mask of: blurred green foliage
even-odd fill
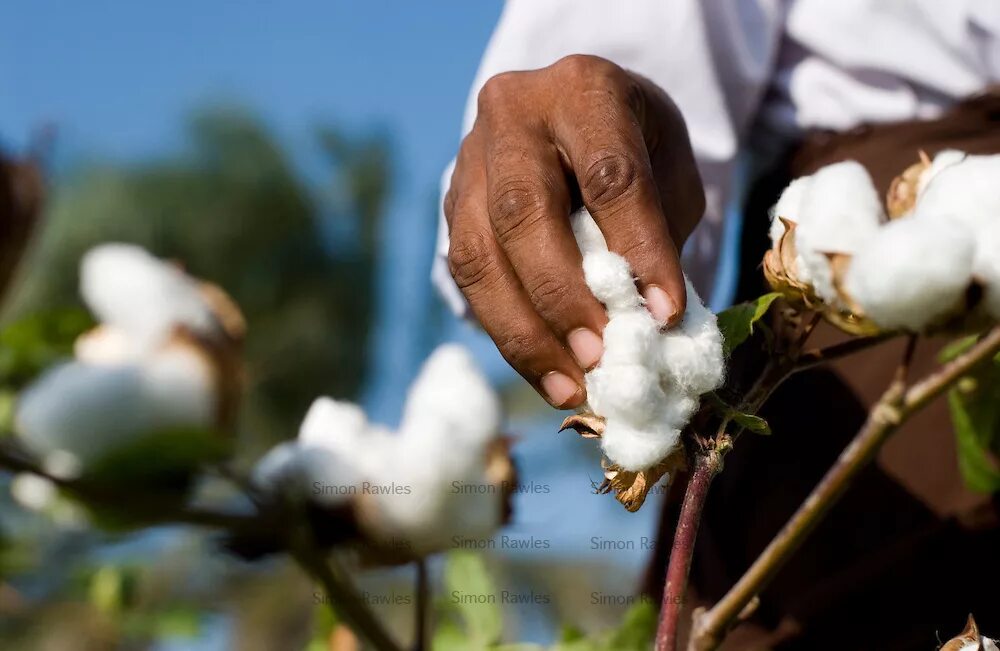
[[[249,327],[246,348],[249,390],[244,405],[242,429],[249,437],[242,449],[253,454],[275,440],[292,436],[310,401],[320,393],[346,398],[355,397],[364,379],[367,337],[372,321],[377,237],[391,183],[391,150],[387,138],[379,132],[348,137],[327,126],[315,131],[315,141],[327,168],[322,182],[311,183],[262,122],[243,110],[215,110],[196,114],[189,124],[191,148],[175,158],[123,165],[85,165],[60,180],[51,191],[44,229],[6,312],[9,317],[77,303],[77,266],[81,255],[92,245],[108,240],[141,243],[158,256],[180,260],[191,273],[223,286],[243,308]]]

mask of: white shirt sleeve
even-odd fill
[[[732,169],[742,136],[754,116],[770,76],[781,34],[782,12],[780,0],[633,0],[612,3],[605,0],[508,0],[481,63],[466,106],[463,133],[468,133],[475,119],[477,94],[486,80],[499,72],[542,68],[572,53],[599,55],[649,78],[665,90],[678,105],[686,121],[694,151],[705,186],[707,205],[705,217],[687,242],[683,254],[685,269],[701,294],[706,296],[713,286],[716,264],[721,244],[724,208],[728,198]],[[434,281],[450,306],[459,314],[467,314],[467,306],[447,269],[448,231],[442,215],[433,275]],[[451,166],[442,178],[442,196],[447,189],[451,174]]]

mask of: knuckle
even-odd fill
[[[453,237],[449,245],[448,260],[450,273],[460,289],[464,290],[482,283],[496,273],[497,267],[496,262],[491,254],[492,248],[486,233],[476,232],[457,237]]]
[[[528,291],[530,300],[541,312],[550,317],[559,312],[566,302],[568,293],[566,285],[558,276],[547,274],[532,285]]]
[[[503,242],[509,242],[532,228],[545,214],[546,204],[543,192],[530,181],[523,179],[509,179],[498,184],[489,201],[489,213],[497,236]]]
[[[632,194],[638,187],[641,180],[640,167],[633,158],[626,154],[618,152],[603,152],[595,157],[585,168],[583,181],[581,187],[585,201],[597,210],[614,204]]]
[[[520,73],[508,71],[499,73],[489,78],[484,84],[480,90],[477,97],[477,102],[480,113],[486,113],[505,102],[511,96],[512,90],[512,86],[515,85]]]
[[[570,54],[560,59],[552,65],[553,69],[572,77],[591,75],[594,71],[603,69],[609,62],[602,58],[594,55],[582,54]]]
[[[538,357],[543,344],[539,336],[529,331],[514,331],[496,337],[495,342],[500,353],[508,363],[523,374],[532,373],[530,368]]]

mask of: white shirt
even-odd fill
[[[712,288],[722,242],[724,209],[731,193],[734,161],[752,123],[789,135],[811,128],[848,129],[858,124],[933,117],[955,100],[971,95],[1000,79],[1000,0],[607,0],[508,0],[484,55],[466,107],[463,134],[469,132],[475,119],[477,93],[487,79],[499,72],[542,68],[571,53],[596,54],[646,76],[666,90],[684,115],[706,191],[707,211],[683,251],[684,268],[703,296]],[[447,226],[442,217],[433,277],[449,304],[460,315],[468,308],[447,270]],[[452,169],[448,169],[441,183],[446,191]]]

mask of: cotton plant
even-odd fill
[[[868,172],[853,160],[835,164],[792,182],[772,210],[771,247],[764,259],[764,272],[773,288],[791,300],[819,309],[828,320],[854,335],[900,330],[914,333],[971,330],[1000,318],[1000,192],[1000,156],[969,155],[956,150],[944,150],[931,159],[925,155],[892,183],[884,211]]]
[[[586,283],[596,298],[604,304],[609,319],[604,332],[604,352],[598,365],[585,375],[588,403],[580,413],[565,420],[563,428],[572,427],[585,437],[599,438],[606,460],[604,490],[615,490],[616,496],[629,510],[638,510],[650,489],[665,474],[680,468],[684,462],[681,434],[700,405],[701,396],[718,388],[726,375],[722,336],[713,313],[707,309],[690,282],[686,280],[687,310],[679,325],[665,330],[645,308],[630,267],[623,257],[608,250],[604,237],[589,212],[584,207],[571,216],[571,224],[583,258],[583,270]]]
[[[225,431],[231,426],[239,393],[240,361],[239,351],[244,331],[243,318],[237,306],[220,288],[189,276],[176,264],[156,258],[140,247],[127,244],[103,244],[85,253],[80,266],[80,294],[99,324],[76,339],[73,358],[47,370],[20,394],[13,423],[19,440],[51,477],[74,480],[103,466],[117,454],[174,431],[206,430]]]
[[[307,413],[296,440],[280,444],[263,457],[252,472],[253,484],[266,495],[307,503],[330,512],[345,513],[361,533],[367,555],[394,561],[413,559],[451,547],[455,539],[488,539],[506,520],[515,473],[508,451],[508,442],[501,434],[500,400],[466,349],[449,343],[433,351],[410,388],[397,432],[369,421],[359,406],[325,397],[317,398]]]

